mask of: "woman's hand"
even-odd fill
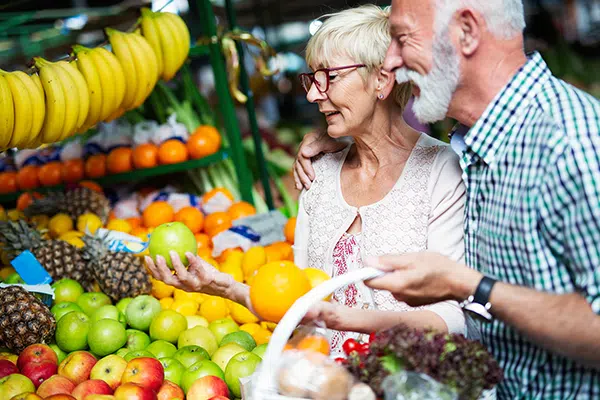
[[[189,263],[188,269],[183,265],[177,253],[171,250],[170,255],[175,272],[175,274],[168,268],[165,258],[159,255],[156,258],[156,264],[150,257],[146,256],[145,261],[153,276],[167,284],[188,292],[199,292],[211,295],[220,296],[236,301],[235,290],[239,283],[235,281],[231,275],[220,272],[213,266],[192,253],[186,253]]]
[[[304,324],[308,324],[317,321],[322,321],[328,329],[341,330],[345,330],[341,324],[343,322],[340,313],[342,310],[343,306],[325,301],[321,301],[310,308],[301,323]]]
[[[293,169],[294,176],[296,187],[300,191],[303,187],[309,189],[312,182],[315,178],[315,174],[312,165],[311,158],[321,153],[330,153],[342,150],[347,144],[335,140],[324,133],[316,133],[312,132],[305,135],[300,145],[296,158]]]

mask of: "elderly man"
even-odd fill
[[[370,264],[391,271],[387,276],[369,282],[370,287],[390,290],[400,300],[415,306],[450,299],[461,301],[466,312],[481,318],[481,338],[503,367],[506,377],[498,388],[498,397],[504,399],[600,399],[600,201],[600,104],[597,100],[554,77],[538,53],[525,56],[523,48],[524,13],[521,0],[392,0],[391,41],[384,68],[396,72],[397,81],[411,81],[416,85],[414,111],[421,122],[433,122],[448,116],[460,122],[451,137],[452,145],[460,155],[467,195],[465,214],[466,265],[460,265],[438,254],[428,253],[392,255],[370,260]],[[304,140],[295,169],[297,184],[308,186],[314,174],[310,166],[310,157],[324,151],[335,151],[339,145],[324,136],[311,135]]]

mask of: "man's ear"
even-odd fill
[[[463,9],[458,11],[456,17],[458,33],[458,49],[462,54],[463,56],[468,57],[474,54],[477,50],[481,41],[485,23],[485,21],[479,13],[477,13],[470,9]]]

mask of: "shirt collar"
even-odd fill
[[[513,127],[519,114],[526,109],[527,104],[537,95],[543,85],[552,74],[539,53],[535,52],[529,57],[527,62],[516,74],[511,80],[497,95],[471,129],[464,133],[463,137],[465,150],[472,153],[489,165],[493,163],[498,155],[502,153],[509,143]],[[460,124],[453,130],[452,135],[465,128],[464,125]]]

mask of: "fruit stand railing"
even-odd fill
[[[125,173],[110,175],[93,180],[105,186],[123,182],[131,182],[154,176],[186,171],[191,169],[208,166],[227,157],[231,157],[236,171],[241,199],[254,205],[252,192],[253,178],[246,159],[242,145],[240,127],[236,115],[234,101],[228,87],[227,70],[225,64],[212,6],[209,0],[196,0],[197,14],[205,35],[210,39],[208,44],[192,43],[189,58],[208,55],[213,70],[220,114],[229,147],[224,149],[213,155],[197,160],[192,160],[177,164],[163,165],[146,169],[138,169]],[[241,71],[240,82],[242,90],[247,97],[246,109],[248,113],[261,181],[263,187],[268,208],[272,210],[274,206],[267,168],[261,146],[262,138],[258,130],[252,93],[249,87],[249,80],[246,72],[241,62]],[[21,24],[32,18],[37,18],[35,13],[27,14],[28,18],[14,14],[0,14],[0,24],[6,26],[13,26]],[[0,196],[0,203],[7,203],[14,202],[22,192],[8,193]],[[227,2],[228,17],[231,30],[235,29],[235,12],[231,3]],[[41,187],[35,190],[42,192],[63,189],[64,185],[48,187]],[[242,46],[237,43],[238,53],[242,56]],[[73,13],[66,12],[66,16]],[[77,10],[85,13],[85,10]]]

